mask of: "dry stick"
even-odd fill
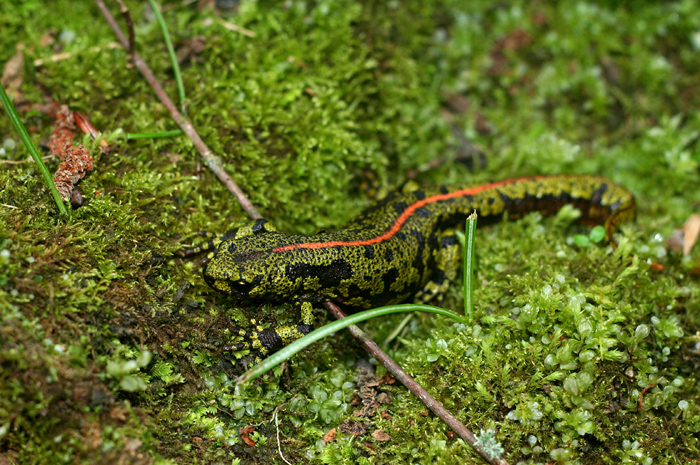
[[[203,142],[189,121],[185,120],[162,88],[145,62],[133,49],[107,8],[101,0],[94,1],[126,50],[132,55],[134,64],[141,72],[165,107],[169,110],[172,117],[185,133],[192,141],[207,165],[227,187],[233,194],[247,213],[254,219],[262,217],[236,184],[222,168],[220,158],[212,153],[210,149]],[[494,465],[509,465],[505,460],[491,459],[476,442],[474,435],[460,422],[454,417],[435,399],[404,371],[363,332],[356,325],[351,325],[348,329],[355,338],[359,340],[372,356],[382,364],[432,411],[476,450],[490,463]],[[326,302],[326,307],[338,318],[346,317],[342,311],[332,303]],[[122,11],[127,17],[129,11]]]
[[[424,403],[427,407],[479,453],[485,460],[494,465],[509,465],[505,459],[492,459],[477,442],[476,438],[470,430],[458,420],[408,374],[356,325],[349,325],[348,329],[353,336],[361,342],[367,351],[410,391]],[[333,302],[325,302],[325,307],[338,319],[344,318],[345,314]]]
[[[210,150],[202,140],[190,122],[181,115],[160,84],[144,60],[130,46],[129,40],[124,35],[102,0],[95,0],[95,2],[117,37],[127,51],[132,57],[134,65],[138,68],[161,102],[168,110],[172,118],[191,140],[207,166],[231,192],[251,218],[258,219],[262,217],[237,184],[231,178],[223,167],[221,159]],[[128,11],[124,14],[128,16]]]
[[[133,27],[133,23],[131,18],[130,13],[128,8],[122,0],[116,0],[116,2],[120,8],[120,12],[123,16],[125,20],[129,34],[128,46],[125,45],[125,47],[130,54],[136,51],[135,35]]]

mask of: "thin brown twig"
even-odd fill
[[[126,23],[128,34],[129,34],[128,47],[124,46],[130,54],[135,53],[136,49],[134,28],[129,9],[122,0],[116,0],[116,2],[119,6],[120,12],[124,18]]]
[[[488,462],[494,465],[508,465],[507,460],[493,458],[477,443],[477,439],[469,429],[458,420],[408,374],[356,325],[349,325],[348,329],[353,336],[360,341],[367,351],[410,391],[417,397],[437,416],[470,445]],[[338,319],[344,318],[345,314],[333,302],[325,302],[325,307]]]
[[[23,160],[0,160],[0,163],[11,164],[16,164],[33,163],[33,158],[29,157]],[[57,157],[53,155],[42,156],[42,160],[46,161],[47,160],[52,159]]]
[[[647,392],[651,389],[657,385],[658,385],[662,378],[658,378],[660,379],[649,385],[643,389],[639,395],[638,406],[638,411],[642,411],[643,409],[643,398],[646,393]]]
[[[223,167],[221,159],[210,150],[202,140],[190,122],[184,118],[170,99],[144,60],[135,52],[102,0],[95,0],[96,4],[119,40],[126,50],[131,54],[134,66],[140,71],[161,102],[167,109],[173,119],[190,139],[207,166],[228,189],[251,218],[256,219],[262,218],[260,214],[237,184],[231,178]]]

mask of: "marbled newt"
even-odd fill
[[[617,225],[633,218],[635,205],[633,195],[622,187],[601,177],[582,175],[554,175],[515,178],[483,185],[440,187],[432,189],[405,189],[391,194],[377,205],[368,209],[341,230],[313,235],[290,235],[276,231],[266,220],[258,220],[248,225],[228,232],[194,251],[218,248],[203,270],[204,279],[214,289],[228,293],[238,305],[295,302],[300,313],[300,324],[247,332],[238,330],[233,334],[243,336],[247,341],[234,344],[233,349],[258,349],[263,356],[312,331],[314,322],[313,305],[327,301],[336,302],[349,312],[406,301],[411,298],[427,301],[441,294],[456,277],[461,258],[454,231],[474,209],[481,218],[500,219],[506,211],[510,219],[520,217],[529,212],[539,211],[543,214],[553,214],[566,204],[571,204],[580,210],[584,221],[605,225],[609,241]]]

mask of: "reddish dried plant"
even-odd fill
[[[55,127],[49,139],[49,149],[50,153],[60,158],[61,163],[53,178],[61,198],[70,201],[72,192],[75,186],[85,175],[89,171],[93,170],[93,159],[88,150],[83,145],[75,146],[71,144],[74,135],[75,123],[72,113],[66,105],[61,105],[55,116],[56,120]]]

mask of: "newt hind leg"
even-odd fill
[[[431,279],[416,296],[416,300],[422,303],[429,303],[435,300],[441,301],[445,293],[452,283],[456,281],[462,256],[461,251],[457,237],[451,233],[445,233],[439,239],[440,248],[434,253],[435,255],[436,271]]]
[[[206,256],[207,260],[212,258],[216,250],[220,244],[224,239],[216,234],[204,231],[199,231],[198,234],[202,237],[209,239],[209,241],[194,246],[190,248],[185,249],[182,253],[183,256],[188,257],[198,254],[202,252],[208,252]]]

